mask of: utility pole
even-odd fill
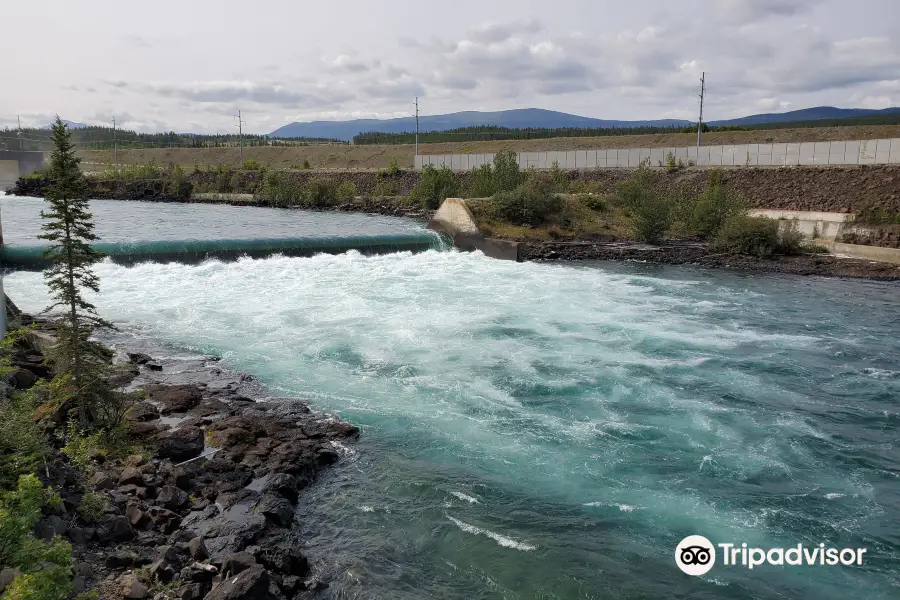
[[[116,131],[117,131],[116,126],[116,121],[114,115],[112,119],[113,127],[113,131],[114,153],[114,161],[116,166],[116,170],[118,173],[119,168],[117,140]]]
[[[416,97],[415,102],[416,112],[415,116],[416,122],[415,149],[415,155],[417,158],[419,154],[418,150],[419,134],[419,112],[418,97]]]
[[[700,107],[700,113],[698,121],[698,127],[697,146],[699,150],[701,143],[702,129],[703,115],[703,111],[705,91],[705,73],[703,71],[701,79]]]
[[[236,126],[239,128],[239,135],[240,157],[240,168],[243,168],[244,161],[243,156],[242,126],[246,122],[242,120],[241,111],[239,110],[236,116],[238,122]]]
[[[19,148],[21,152],[23,149],[23,138],[22,140],[23,133],[22,133],[20,117],[21,116],[17,115],[17,121],[18,129],[17,136],[19,139]]]

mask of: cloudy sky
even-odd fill
[[[235,112],[242,109],[249,132],[266,133],[288,122],[411,115],[417,94],[424,114],[537,107],[608,119],[697,118],[700,72],[707,71],[709,120],[822,105],[877,108],[900,105],[900,0],[635,0],[461,0],[447,1],[351,0],[162,0],[136,5],[118,0],[3,0],[0,56],[4,56],[0,104],[0,126],[14,125],[18,113],[24,125],[45,125],[56,112],[65,119],[94,124],[108,123],[114,115],[127,128],[150,131],[232,132]]]

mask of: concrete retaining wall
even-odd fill
[[[20,176],[26,175],[43,168],[45,163],[46,156],[45,152],[18,151],[0,151],[0,191],[4,190],[8,187],[12,186]]]
[[[859,230],[863,228],[852,224],[856,215],[848,213],[838,213],[815,211],[803,211],[759,209],[751,211],[751,215],[783,220],[786,224],[792,221],[796,221],[798,228],[805,238],[810,239],[816,238],[832,241],[839,239],[842,234],[851,230]]]
[[[900,265],[900,249],[840,243],[824,240],[819,240],[818,243],[827,248],[831,252],[837,256],[882,262]]]
[[[813,211],[776,210],[770,209],[759,209],[750,211],[751,216],[759,216],[779,220],[782,224],[782,229],[795,223],[805,239],[814,240],[820,244],[826,242],[837,242],[848,234],[853,234],[856,239],[877,238],[878,228],[854,224],[855,215],[851,213],[841,213]]]
[[[481,233],[476,224],[471,210],[463,199],[455,198],[447,198],[441,205],[428,225],[430,229],[440,231],[448,235],[452,238],[455,247],[463,251],[480,251],[489,257],[504,260],[519,261],[519,246],[517,242],[487,238]]]
[[[517,153],[520,168],[550,169],[556,162],[562,169],[633,168],[648,160],[651,166],[665,165],[668,153],[685,163],[692,162],[699,166],[766,166],[823,165],[900,164],[900,138],[875,140],[770,144],[753,144],[718,146],[581,150],[570,151],[526,152]],[[454,154],[450,155],[423,155],[415,157],[415,168],[420,171],[425,165],[446,166],[455,171],[467,171],[493,161],[494,154]]]

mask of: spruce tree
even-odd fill
[[[97,239],[88,203],[88,189],[67,127],[58,116],[52,127],[52,137],[55,146],[47,173],[51,183],[45,195],[51,210],[41,212],[44,233],[38,237],[51,242],[43,255],[52,261],[43,274],[54,301],[44,312],[62,308],[62,314],[57,323],[58,343],[53,358],[59,377],[68,378],[69,398],[75,402],[82,427],[87,426],[93,418],[92,404],[98,399],[98,384],[105,364],[104,349],[98,344],[88,340],[95,328],[112,328],[111,324],[99,317],[94,306],[84,298],[82,290],[99,291],[99,280],[90,267],[104,256],[94,251],[90,244]]]

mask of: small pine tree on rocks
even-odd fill
[[[96,328],[112,328],[111,324],[98,316],[95,306],[85,299],[83,290],[99,291],[99,280],[90,267],[104,258],[89,245],[97,239],[88,203],[88,189],[67,127],[58,116],[52,127],[52,136],[55,147],[47,174],[52,182],[45,195],[51,210],[41,212],[44,233],[38,237],[51,243],[43,254],[52,261],[43,274],[52,295],[52,302],[44,312],[62,308],[63,312],[58,322],[58,343],[52,358],[69,397],[65,400],[74,402],[82,426],[88,426],[92,419],[92,404],[97,401],[97,385],[106,362],[104,348],[88,339]]]

